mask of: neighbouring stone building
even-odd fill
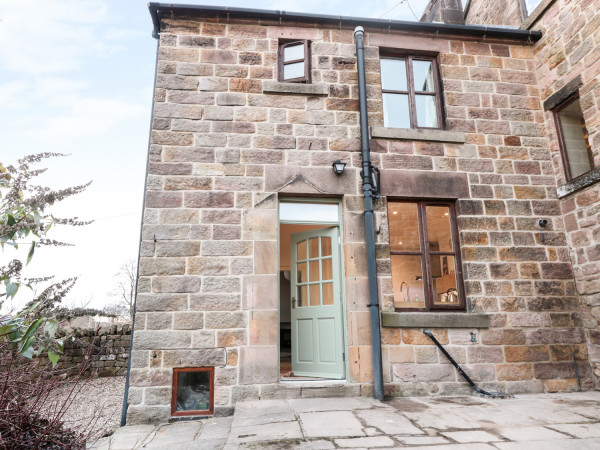
[[[366,88],[372,163],[381,171],[375,210],[377,277],[380,304],[383,379],[386,395],[467,395],[471,389],[421,330],[428,328],[481,387],[513,393],[559,391],[595,388],[598,354],[600,244],[598,170],[600,144],[598,116],[599,1],[542,1],[533,14],[521,14],[532,0],[470,0],[463,10],[467,25],[456,23],[460,0],[433,0],[419,23],[232,8],[149,4],[158,45],[154,102],[128,397],[128,424],[158,421],[181,415],[228,414],[240,399],[373,394],[373,364],[371,336],[364,220],[355,27],[364,26]],[[557,136],[553,111],[563,132]],[[582,151],[593,155],[586,164]]]

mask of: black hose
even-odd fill
[[[434,343],[448,359],[451,363],[476,392],[484,396],[494,398],[514,398],[511,394],[500,392],[494,392],[496,391],[489,392],[482,389],[477,386],[458,364],[451,356],[443,347],[440,343],[433,335],[430,331],[425,329],[423,333],[432,339]]]

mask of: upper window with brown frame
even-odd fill
[[[395,57],[382,57],[380,61],[384,119],[384,126],[396,128],[421,128],[442,129],[442,119],[440,87],[436,61],[435,57],[403,55]]]
[[[279,44],[278,66],[278,81],[287,82],[310,82],[310,42],[305,39],[300,41],[286,42]]]
[[[562,158],[565,171],[566,182],[590,171],[594,168],[594,163],[584,119],[578,94],[567,100],[553,111]]]
[[[454,203],[433,201],[406,202],[402,201],[388,201],[388,213],[393,291],[395,308],[400,311],[447,310],[458,310],[465,309],[465,301]]]

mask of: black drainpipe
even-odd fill
[[[128,406],[128,395],[130,383],[129,381],[130,377],[135,321],[139,274],[140,260],[142,240],[142,235],[144,220],[146,193],[146,185],[148,176],[152,128],[153,122],[155,98],[157,73],[158,55],[160,44],[160,38],[158,34],[157,24],[155,22],[155,26],[152,35],[157,41],[155,63],[155,70],[153,86],[152,105],[150,121],[150,127],[148,141],[148,150],[144,182],[144,189],[142,213],[140,228],[140,232],[138,252],[137,271],[133,311],[129,349],[129,354],[127,368],[126,379],[122,409],[120,427],[126,426],[126,421]]]
[[[362,170],[361,174],[363,187],[365,232],[365,236],[367,259],[369,295],[369,304],[371,332],[374,396],[377,400],[382,400],[384,395],[383,386],[381,344],[380,321],[375,246],[375,238],[373,204],[374,193],[378,189],[373,184],[372,173],[374,168],[371,164],[370,155],[366,88],[364,51],[364,27],[357,26],[354,33],[356,41],[360,118]]]

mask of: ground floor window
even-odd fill
[[[454,202],[426,201],[410,202],[402,201],[388,201],[388,212],[392,276],[395,310],[430,310],[465,309],[465,301]]]
[[[209,415],[213,413],[214,383],[214,368],[186,368],[174,369],[173,378],[172,415],[176,416],[187,415]]]

